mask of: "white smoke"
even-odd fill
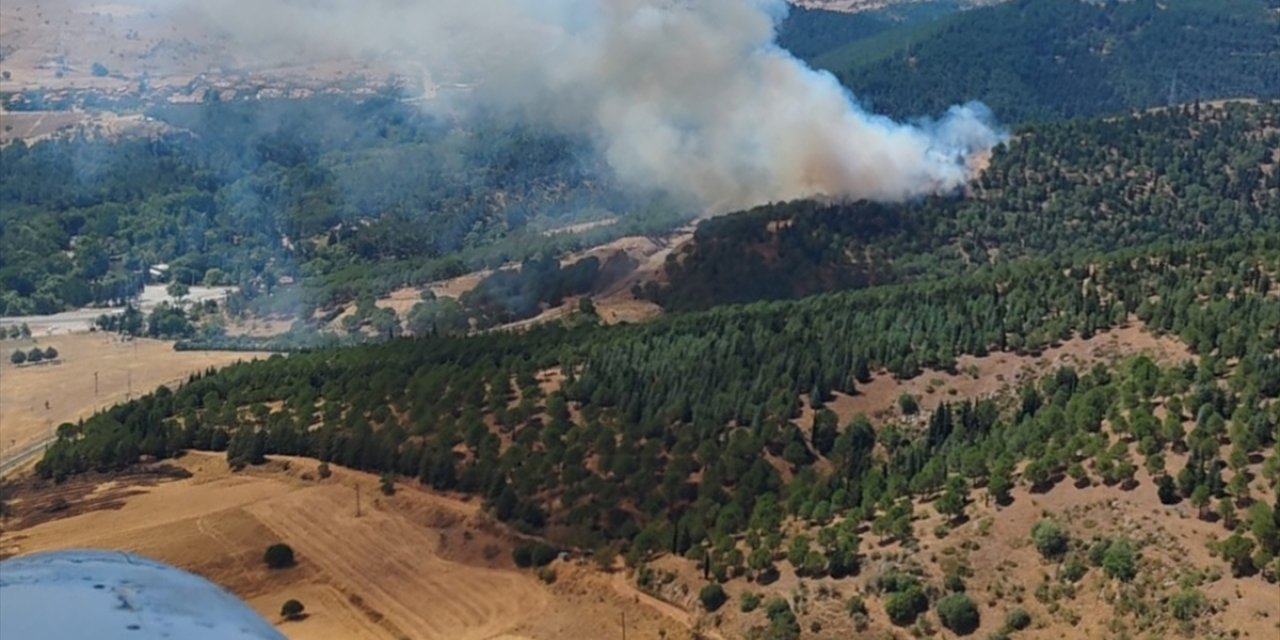
[[[591,137],[619,178],[637,187],[662,189],[705,210],[720,212],[767,202],[814,196],[895,201],[955,190],[969,179],[968,158],[999,143],[1003,134],[992,127],[990,111],[978,103],[954,107],[941,120],[904,124],[865,112],[831,74],[811,69],[775,44],[775,28],[787,10],[785,0],[216,0],[187,6],[231,34],[248,51],[333,58],[349,57],[396,61],[401,71],[472,85],[463,105],[509,110],[520,117]]]

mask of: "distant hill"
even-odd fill
[[[1086,2],[1082,0],[1017,0],[999,5],[952,13],[936,20],[914,20],[857,38],[814,59],[816,65],[831,71],[871,108],[900,118],[939,113],[953,103],[974,99],[984,101],[1006,122],[1060,119],[1114,113],[1200,99],[1280,96],[1280,0],[1149,0]]]
[[[930,0],[895,3],[881,3],[889,6],[869,7],[853,12],[794,6],[778,29],[778,43],[798,57],[810,61],[858,42],[873,40],[882,34],[899,34],[923,24],[936,23],[972,5],[968,0]]]
[[[898,8],[910,5],[931,4],[942,4],[931,0],[790,0],[791,4],[801,8],[853,14],[859,13],[872,12],[888,8]],[[1007,0],[955,0],[952,4],[968,6],[979,6],[995,4]]]

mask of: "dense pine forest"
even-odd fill
[[[1223,239],[1280,230],[1280,156],[1280,103],[1257,105],[1233,104],[1221,109],[1193,105],[1124,118],[1040,125],[1020,129],[1009,144],[1000,146],[966,197],[947,197],[907,204],[791,202],[765,206],[743,214],[710,220],[699,226],[693,245],[667,263],[669,285],[640,292],[673,309],[704,308],[718,304],[804,296],[821,292],[937,277],[1036,255],[1087,254],[1174,240]]]
[[[1274,496],[1251,495],[1242,470],[1250,457],[1275,448],[1280,410],[1280,302],[1271,283],[1280,271],[1280,235],[1262,231],[1247,239],[1129,251],[1083,261],[1028,260],[937,281],[679,315],[645,325],[616,328],[544,328],[526,333],[423,340],[280,357],[234,367],[110,410],[82,424],[64,424],[38,471],[57,480],[82,471],[120,469],[144,455],[163,459],[189,447],[226,451],[232,465],[256,464],[270,453],[302,454],[362,469],[414,477],[431,487],[482,495],[495,515],[528,532],[553,533],[556,542],[589,549],[620,540],[633,560],[711,543],[718,572],[768,571],[780,546],[779,519],[792,516],[832,530],[830,540],[804,570],[837,575],[856,571],[859,556],[854,525],[867,520],[877,531],[910,536],[911,498],[947,490],[963,499],[975,485],[1002,501],[1016,483],[1049,486],[1069,474],[1111,483],[1131,481],[1137,453],[1174,501],[1205,495],[1241,506],[1270,503]],[[1073,335],[1088,336],[1135,320],[1183,339],[1199,354],[1199,362],[1163,368],[1142,357],[1115,369],[1062,370],[1022,389],[1015,402],[989,398],[945,405],[920,423],[874,424],[862,416],[842,426],[822,407],[835,393],[852,394],[873,375],[918,376],[924,368],[950,369],[959,355],[994,351],[1035,352]],[[1267,530],[1250,540],[1261,552],[1239,562],[1245,574],[1270,564],[1279,540]],[[811,430],[802,430],[795,421],[804,402],[819,412]],[[1185,468],[1166,468],[1164,454],[1189,452]],[[1264,470],[1273,487],[1280,478],[1274,454]],[[745,557],[731,541],[744,532],[752,542]]]
[[[1197,100],[1280,96],[1280,17],[1275,0],[1150,0],[1087,2],[1079,0],[1015,0],[985,8],[955,13],[936,19],[904,19],[899,26],[867,34],[841,47],[815,54],[814,49],[801,47],[799,53],[832,72],[872,109],[899,117],[940,113],[953,103],[981,99],[1007,122],[1041,121],[1107,114]],[[837,30],[849,22],[848,16],[828,16],[826,29]],[[810,25],[819,18],[807,14],[796,24],[818,34],[824,30]]]

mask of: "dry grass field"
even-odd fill
[[[125,550],[149,556],[198,573],[235,592],[291,638],[535,640],[620,637],[623,618],[631,638],[688,637],[680,621],[644,605],[633,591],[611,589],[609,575],[567,562],[556,562],[558,578],[551,586],[510,564],[514,536],[481,512],[477,503],[441,497],[405,483],[392,497],[380,494],[376,476],[334,467],[332,477],[318,480],[315,460],[279,458],[262,467],[233,475],[221,454],[192,453],[170,464],[192,474],[188,478],[160,480],[132,477],[106,482],[103,477],[75,480],[57,488],[28,479],[12,504],[15,514],[0,532],[0,553],[4,556],[79,547]],[[290,569],[270,572],[261,561],[266,545],[286,541],[296,551],[298,565]],[[290,597],[302,600],[309,615],[299,622],[280,622],[279,606]],[[61,496],[71,507],[56,514],[46,513],[45,505]],[[355,515],[356,486],[361,491],[361,514]]]
[[[0,348],[0,462],[51,436],[59,424],[76,421],[121,401],[147,393],[162,385],[176,386],[193,373],[264,355],[252,353],[173,351],[172,342],[146,339],[122,341],[113,333],[79,333],[41,338],[37,342],[5,340]],[[17,367],[10,362],[9,355],[15,349],[28,349],[34,345],[55,347],[59,353],[59,363]]]

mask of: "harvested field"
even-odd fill
[[[144,339],[122,341],[117,335],[104,333],[78,333],[21,341],[5,341],[0,347],[4,357],[0,359],[0,462],[6,461],[51,437],[58,424],[77,421],[114,404],[149,392],[162,385],[177,386],[193,373],[265,355],[252,353],[173,351],[172,342]],[[54,346],[59,353],[59,363],[18,367],[9,362],[9,353],[17,348],[28,349],[35,344],[43,348]]]
[[[392,497],[380,494],[376,476],[334,467],[331,478],[315,480],[316,461],[285,457],[234,475],[221,455],[194,452],[166,464],[190,472],[190,478],[135,481],[131,476],[108,480],[87,475],[56,488],[31,478],[16,487],[15,516],[0,531],[0,552],[5,556],[79,547],[134,551],[195,572],[235,592],[291,638],[463,639],[503,638],[525,640],[613,636],[625,615],[630,637],[688,637],[683,624],[609,589],[607,574],[562,561],[553,565],[560,577],[554,585],[544,585],[530,572],[516,570],[509,559],[516,537],[483,513],[477,504],[438,496],[404,483]],[[261,562],[264,547],[279,540],[293,546],[299,563],[287,570],[270,571]],[[290,597],[304,602],[308,616],[299,622],[280,621],[279,606]],[[70,508],[30,523],[29,512],[41,512],[57,496],[66,499]],[[360,516],[355,511],[357,486],[361,493]],[[98,508],[86,508],[90,496],[96,496]]]

